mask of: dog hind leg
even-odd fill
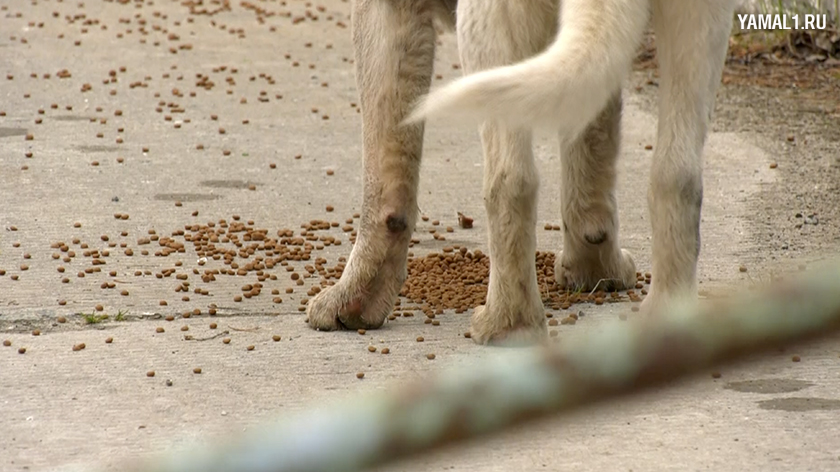
[[[413,102],[429,90],[432,74],[436,34],[434,24],[446,2],[439,0],[355,0],[352,5],[352,37],[355,53],[356,81],[359,89],[363,129],[364,197],[358,237],[339,282],[323,291],[310,301],[307,311],[309,326],[322,330],[376,328],[381,326],[390,312],[406,277],[406,263],[408,247],[417,217],[417,194],[423,135],[423,124],[401,126],[401,122],[408,113]]]
[[[543,305],[537,283],[535,263],[538,176],[533,156],[530,130],[512,128],[497,122],[485,122],[480,129],[485,161],[483,192],[488,221],[490,268],[489,285],[486,304],[475,309],[472,319],[471,336],[475,342],[483,344],[521,344],[545,340],[547,332]],[[460,0],[458,12],[458,33],[462,64],[468,73],[521,61],[543,49],[554,36],[556,29],[556,2],[552,0]]]
[[[570,141],[561,136],[561,192],[562,218],[564,231],[563,250],[558,256],[555,267],[555,278],[559,286],[571,290],[591,290],[597,287],[604,290],[619,290],[633,286],[636,280],[635,265],[630,254],[619,247],[618,240],[619,223],[615,193],[616,173],[616,163],[619,149],[621,102],[620,92],[616,92],[606,107],[580,136]]]
[[[685,2],[658,0],[653,3],[657,53],[661,69],[660,98],[657,141],[652,163],[648,199],[652,230],[652,287],[642,306],[646,312],[658,312],[666,308],[671,300],[680,296],[696,297],[696,270],[700,247],[700,217],[703,194],[702,173],[702,153],[726,54],[735,1],[729,0],[712,0]]]

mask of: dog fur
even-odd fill
[[[657,313],[679,296],[696,296],[696,268],[700,245],[699,227],[702,198],[702,152],[723,66],[736,0],[353,0],[352,33],[363,124],[364,198],[360,232],[340,281],[311,300],[308,309],[310,327],[322,330],[376,328],[383,324],[405,280],[408,245],[416,223],[418,180],[425,119],[442,116],[456,117],[479,125],[485,158],[483,190],[489,233],[490,277],[486,305],[476,308],[472,318],[471,336],[477,343],[538,342],[546,338],[544,311],[538,289],[534,259],[538,176],[532,152],[532,129],[555,129],[560,140],[564,245],[554,272],[559,285],[571,289],[590,289],[605,279],[614,290],[635,284],[635,266],[631,255],[619,247],[615,167],[619,146],[622,85],[652,14],[661,71],[658,137],[653,158],[648,198],[653,234],[652,261],[654,277],[642,310]],[[456,27],[461,60],[466,76],[428,95],[433,67],[437,22]]]

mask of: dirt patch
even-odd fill
[[[756,379],[752,380],[733,382],[728,382],[724,387],[725,389],[745,393],[751,393],[774,394],[795,392],[814,385],[814,383],[800,380],[790,379]]]
[[[818,410],[836,410],[840,409],[840,400],[819,398],[806,398],[793,397],[791,398],[781,398],[761,401],[757,403],[761,409],[768,410],[774,410],[792,412],[817,411]]]

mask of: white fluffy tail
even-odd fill
[[[580,134],[606,105],[629,71],[649,18],[649,0],[563,0],[560,15],[560,32],[554,43],[541,54],[520,63],[479,72],[460,79],[430,94],[422,100],[407,119],[407,124],[436,116],[447,116],[478,123],[492,119],[516,127],[557,129],[566,140]]]

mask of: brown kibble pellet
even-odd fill
[[[113,341],[113,337],[108,337],[105,339],[105,343],[107,344],[111,344]]]
[[[795,355],[793,356],[792,357],[792,362],[800,362],[801,360],[800,356],[796,355]]]
[[[57,319],[57,322],[60,323],[66,323],[67,319],[63,316],[59,316]]]
[[[98,304],[95,306],[95,310],[99,312],[100,312],[104,310],[104,307],[102,305]]]
[[[275,342],[279,342],[281,340],[281,336],[277,335],[274,335],[273,334],[272,339]]]
[[[86,346],[85,343],[81,343],[77,344],[72,347],[72,351],[79,351],[85,349]]]
[[[359,335],[364,335],[366,334],[366,330],[364,329],[358,329],[357,331]]]
[[[328,212],[332,212],[334,211],[334,207],[330,205],[327,205],[326,207],[326,211]]]
[[[215,323],[210,323],[209,328],[211,329],[215,329],[217,328],[217,324]]]
[[[188,331],[189,329],[190,328],[186,325],[185,325],[180,328],[181,331]]]
[[[363,379],[365,375],[363,372],[359,372],[356,374],[356,378],[359,379]]]
[[[36,329],[32,331],[32,335],[35,336],[40,336],[41,333],[39,329]]]
[[[193,369],[193,373],[196,374],[200,374],[202,373],[202,369],[199,367],[197,367]]]
[[[712,372],[711,376],[716,379],[721,378],[722,374],[720,372],[714,371],[716,372]]]
[[[147,377],[154,377],[155,375],[155,371],[147,371],[146,374]]]
[[[386,347],[384,348],[382,348],[380,352],[382,353],[380,354],[388,354],[390,353],[390,349]]]
[[[18,353],[21,354],[25,354],[26,350],[26,348],[25,347],[21,347],[18,349]]]
[[[368,351],[372,353],[377,351],[377,348],[375,346],[371,345],[370,345],[367,347]]]
[[[12,342],[9,340],[4,340],[2,344],[4,345],[2,346],[8,347],[12,345]]]
[[[424,338],[423,336],[419,336],[416,338],[416,342],[424,342]]]
[[[231,341],[231,339],[229,338],[225,338],[221,341],[225,344],[229,344]]]
[[[246,350],[248,351],[252,351],[256,348],[255,347],[254,345],[251,345],[247,346]]]
[[[747,267],[742,265],[739,267],[739,271],[743,273],[746,272],[747,272]]]
[[[471,338],[471,334],[470,332],[466,332],[463,334],[465,338]]]
[[[426,358],[430,360],[434,360],[436,357],[437,356],[433,353],[430,353],[426,355]]]
[[[162,327],[156,327],[156,333],[164,333],[165,331],[166,330]]]

